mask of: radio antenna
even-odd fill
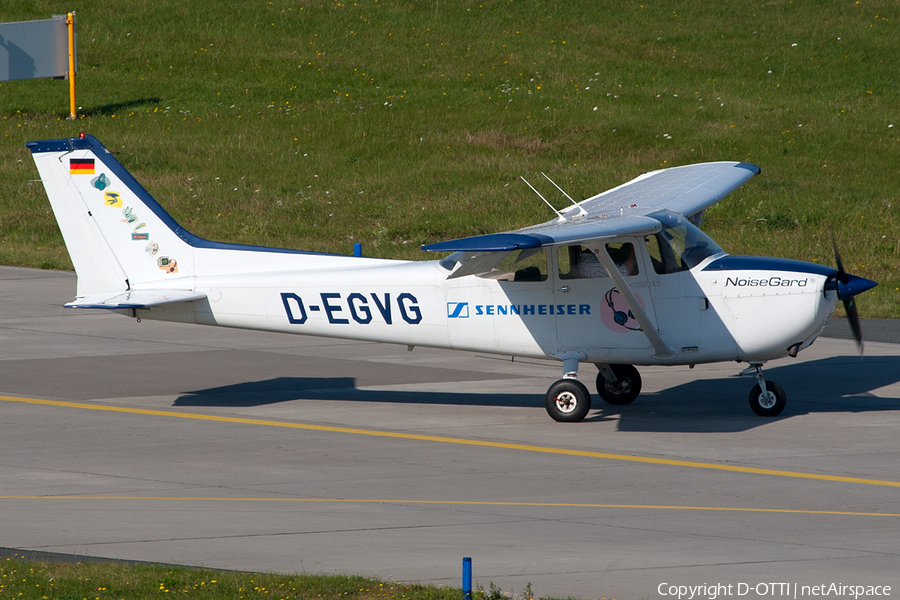
[[[560,211],[559,211],[536,190],[527,180],[520,176],[523,182],[525,182],[531,190],[543,200],[545,204],[551,208],[558,216],[558,222],[566,222],[567,220]]]
[[[559,186],[551,179],[545,173],[541,172],[541,174],[563,194],[567,198],[579,209],[579,216],[583,216],[587,215],[587,211],[583,207],[579,206],[577,202],[572,198]]]

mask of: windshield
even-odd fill
[[[663,229],[654,236],[658,245],[658,253],[651,247],[651,254],[659,254],[658,260],[661,264],[657,265],[655,260],[654,265],[659,273],[669,273],[693,268],[707,258],[724,251],[708,236],[679,213],[667,210],[650,215],[661,223]]]

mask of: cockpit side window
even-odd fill
[[[684,270],[672,251],[671,247],[665,240],[660,238],[659,234],[646,236],[645,240],[650,258],[656,273],[663,274],[676,272]]]
[[[655,271],[660,274],[672,273],[690,269],[703,262],[706,258],[724,252],[721,248],[708,236],[681,215],[672,211],[663,211],[650,216],[659,220],[662,225],[661,232],[645,238]]]

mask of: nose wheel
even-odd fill
[[[753,364],[747,369],[740,374],[745,375],[753,375],[756,379],[758,383],[753,388],[750,393],[749,402],[751,408],[757,415],[765,417],[773,417],[779,415],[784,409],[786,405],[786,394],[781,386],[776,383],[770,381],[766,381],[761,368],[761,364]]]
[[[781,386],[773,382],[766,382],[766,388],[764,392],[760,385],[755,385],[750,394],[749,401],[751,409],[759,416],[772,417],[779,415],[785,407],[786,403],[786,395]]]

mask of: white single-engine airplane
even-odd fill
[[[597,394],[609,404],[629,404],[640,394],[641,377],[633,365],[691,365],[721,361],[745,362],[757,383],[750,394],[750,406],[759,416],[778,416],[787,401],[783,389],[763,376],[761,366],[768,360],[794,355],[814,342],[842,299],[858,344],[862,342],[853,297],[877,283],[845,273],[836,250],[837,269],[795,260],[728,255],[699,228],[702,212],[761,171],[757,166],[736,162],[704,163],[653,171],[599,195],[559,210],[557,219],[516,231],[471,237],[423,246],[423,250],[453,252],[439,261],[401,261],[210,242],[181,228],[95,137],[83,134],[78,138],[28,142],[77,274],[77,298],[66,307],[112,310],[132,317],[341,338],[560,360],[563,375],[546,393],[546,410],[556,421],[581,421],[590,409],[591,393],[577,378],[579,363],[594,363],[598,368]]]

